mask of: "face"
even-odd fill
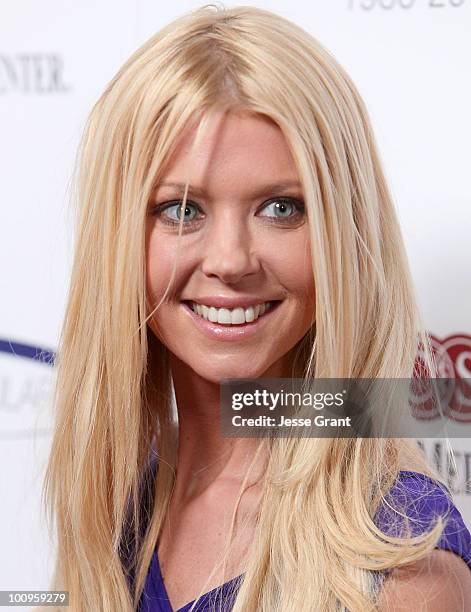
[[[168,297],[149,321],[150,329],[169,350],[172,359],[207,380],[217,383],[224,378],[251,378],[291,375],[286,367],[293,350],[306,333],[314,320],[315,298],[307,219],[297,170],[281,130],[268,119],[248,114],[221,113],[211,125],[197,152],[192,167],[190,148],[194,128],[189,125],[180,139],[149,204],[146,241],[147,295],[152,308],[161,300],[170,281],[179,241],[177,267]],[[169,184],[185,184],[186,168],[193,167],[185,212],[180,205],[184,188]],[[180,214],[184,216],[182,235],[178,236]]]

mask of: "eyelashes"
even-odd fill
[[[289,197],[279,197],[273,198],[263,204],[257,212],[256,216],[261,217],[266,223],[284,226],[297,225],[305,218],[305,205],[303,201],[297,198]],[[178,228],[180,223],[181,214],[184,213],[183,225],[183,229],[193,228],[200,224],[204,220],[205,216],[200,206],[191,200],[187,200],[185,210],[182,212],[182,200],[175,200],[155,205],[151,210],[151,215],[167,226]],[[260,214],[267,211],[271,212],[272,215]]]

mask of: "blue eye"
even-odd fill
[[[298,224],[305,214],[305,206],[303,201],[292,197],[280,197],[271,199],[262,206],[257,215],[264,218],[266,222],[282,224]],[[206,217],[200,207],[192,201],[187,200],[186,205],[184,210],[182,210],[182,200],[175,200],[170,202],[160,204],[154,207],[151,214],[159,219],[163,223],[170,226],[176,227],[180,224],[182,212],[183,214],[183,227],[190,228]],[[267,211],[273,214],[264,214]]]
[[[267,203],[262,210],[270,210],[275,214],[271,215],[260,215],[270,217],[273,219],[289,219],[304,211],[304,205],[301,201],[290,198],[278,198]]]
[[[180,222],[182,211],[182,201],[175,201],[159,206],[154,210],[154,214],[162,218],[163,222],[173,225],[181,223]],[[183,223],[190,223],[196,220],[199,209],[196,205],[188,201],[187,202],[183,214]]]

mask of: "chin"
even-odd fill
[[[245,362],[245,363],[233,364],[227,364],[224,366],[213,364],[207,364],[207,367],[202,367],[200,363],[199,367],[192,368],[198,376],[218,385],[222,379],[252,379],[261,377],[268,367],[269,366],[258,366]]]

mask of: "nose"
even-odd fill
[[[235,284],[244,277],[258,273],[260,269],[260,261],[256,251],[254,241],[250,231],[242,220],[233,219],[235,215],[228,215],[232,218],[221,218],[207,235],[203,253],[202,272],[209,277],[217,277],[226,284]]]

